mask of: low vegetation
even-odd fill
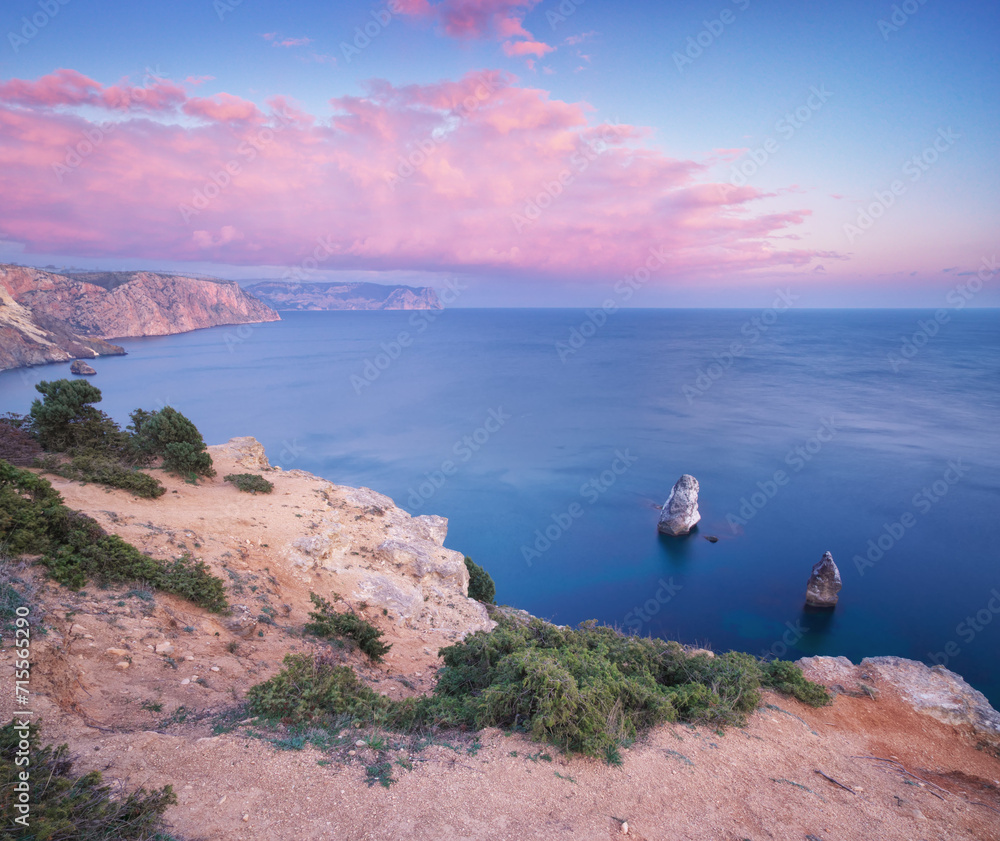
[[[81,482],[91,482],[127,491],[138,497],[154,499],[163,495],[167,491],[155,477],[137,470],[109,457],[97,455],[79,455],[64,463],[49,463],[46,459],[39,463],[43,469],[69,479]]]
[[[16,729],[12,721],[0,728],[0,841],[28,841],[33,838],[49,841],[170,841],[171,837],[166,834],[163,816],[167,808],[178,801],[170,785],[151,792],[141,788],[128,793],[104,783],[100,772],[95,771],[82,775],[73,775],[67,746],[39,745],[37,728],[33,725],[26,731]],[[17,785],[24,769],[31,773],[27,805],[30,811],[30,827],[15,821],[22,813]],[[27,766],[17,761],[24,734],[30,746],[21,756],[28,758]]]
[[[675,721],[708,723],[717,726],[743,723],[760,702],[762,687],[775,688],[816,706],[829,702],[825,688],[807,681],[795,664],[779,661],[765,663],[748,654],[731,652],[713,658],[705,654],[691,656],[677,643],[628,636],[590,621],[575,629],[559,628],[536,619],[526,624],[504,619],[491,633],[479,632],[441,651],[444,660],[433,695],[396,702],[379,695],[360,682],[350,668],[300,654],[285,657],[285,668],[271,679],[252,688],[247,698],[255,714],[294,725],[332,724],[347,716],[406,732],[435,726],[479,728],[490,726],[527,731],[535,739],[572,751],[620,762],[619,749],[656,724]]]
[[[495,583],[489,573],[467,556],[464,560],[470,576],[468,597],[487,604],[493,604],[496,593]]]
[[[385,656],[391,648],[391,644],[382,643],[383,632],[369,622],[359,617],[351,610],[346,613],[337,613],[329,601],[314,593],[310,593],[310,598],[317,609],[308,615],[312,621],[304,626],[306,632],[322,638],[331,639],[350,639],[358,645],[359,649],[375,662],[382,662]],[[340,601],[340,597],[334,594],[334,601]]]
[[[260,493],[268,494],[272,492],[274,487],[272,483],[259,474],[245,473],[240,474],[229,474],[224,477],[224,481],[228,482],[236,486],[238,490],[255,494]]]
[[[91,578],[103,583],[140,581],[160,590],[178,595],[212,611],[221,612],[227,608],[224,584],[203,563],[186,556],[169,563],[150,558],[116,535],[110,535],[93,519],[64,505],[60,496],[44,478],[0,460],[0,542],[11,555],[40,555],[51,577],[70,588],[79,589]]]

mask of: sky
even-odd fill
[[[360,280],[461,289],[456,306],[759,306],[788,289],[806,306],[947,306],[958,297],[971,306],[999,306],[1000,8],[996,3],[934,0],[823,3],[722,0],[617,3],[598,0],[390,0],[386,2],[278,2],[270,0],[177,0],[167,3],[6,0],[0,23],[0,261],[42,266],[187,272],[237,279]]]

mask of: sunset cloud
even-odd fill
[[[622,275],[643,264],[652,247],[667,255],[662,278],[696,273],[730,277],[759,269],[807,265],[817,257],[837,256],[784,245],[810,211],[761,212],[762,191],[711,182],[708,161],[677,159],[649,146],[650,131],[636,126],[594,122],[590,106],[552,99],[545,90],[520,86],[500,71],[482,71],[435,84],[398,86],[379,80],[369,82],[363,96],[333,97],[329,114],[309,114],[284,97],[271,97],[264,107],[227,93],[195,98],[165,80],[154,81],[158,119],[131,111],[110,125],[77,108],[99,104],[108,109],[125,88],[105,86],[69,69],[32,81],[0,82],[0,237],[36,252],[178,260],[209,260],[226,264],[294,266],[322,244],[329,269],[473,271],[527,277],[558,275],[586,280]]]

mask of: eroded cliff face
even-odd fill
[[[429,287],[389,286],[371,283],[303,283],[279,281],[264,281],[248,287],[250,292],[277,310],[397,310],[440,309],[442,306],[434,289]]]
[[[147,272],[134,272],[128,281],[110,290],[74,278],[29,268],[6,266],[0,268],[0,281],[20,304],[36,312],[61,320],[82,335],[106,338],[170,335],[213,326],[274,321],[281,319],[272,309],[244,291],[235,282],[206,280]]]
[[[124,350],[99,338],[81,336],[60,319],[38,313],[18,302],[0,279],[0,370],[5,370],[54,362],[64,362],[74,359],[125,354]],[[0,274],[5,270],[0,266]]]

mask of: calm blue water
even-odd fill
[[[122,341],[130,355],[97,361],[105,409],[124,424],[131,408],[173,405],[194,420],[210,443],[250,434],[264,442],[273,463],[310,470],[337,482],[374,487],[414,513],[439,513],[451,519],[447,545],[473,557],[495,577],[500,600],[567,624],[593,618],[641,633],[792,658],[811,654],[898,655],[927,660],[934,654],[1000,705],[1000,565],[998,561],[1000,498],[1000,322],[997,311],[959,312],[895,372],[889,360],[931,314],[917,311],[797,311],[783,313],[762,333],[751,321],[759,311],[621,311],[562,360],[556,347],[588,320],[583,310],[454,310],[442,313],[371,312],[285,313],[283,323],[207,330],[174,337]],[[684,471],[700,479],[702,522],[696,534],[680,540],[656,535],[657,508]],[[833,613],[804,613],[803,596],[810,569],[826,549],[832,552],[845,580],[840,603]],[[27,411],[36,381],[67,375],[67,365],[0,374],[0,410]],[[723,355],[735,341],[746,346],[733,361]],[[409,346],[391,346],[405,332]]]

